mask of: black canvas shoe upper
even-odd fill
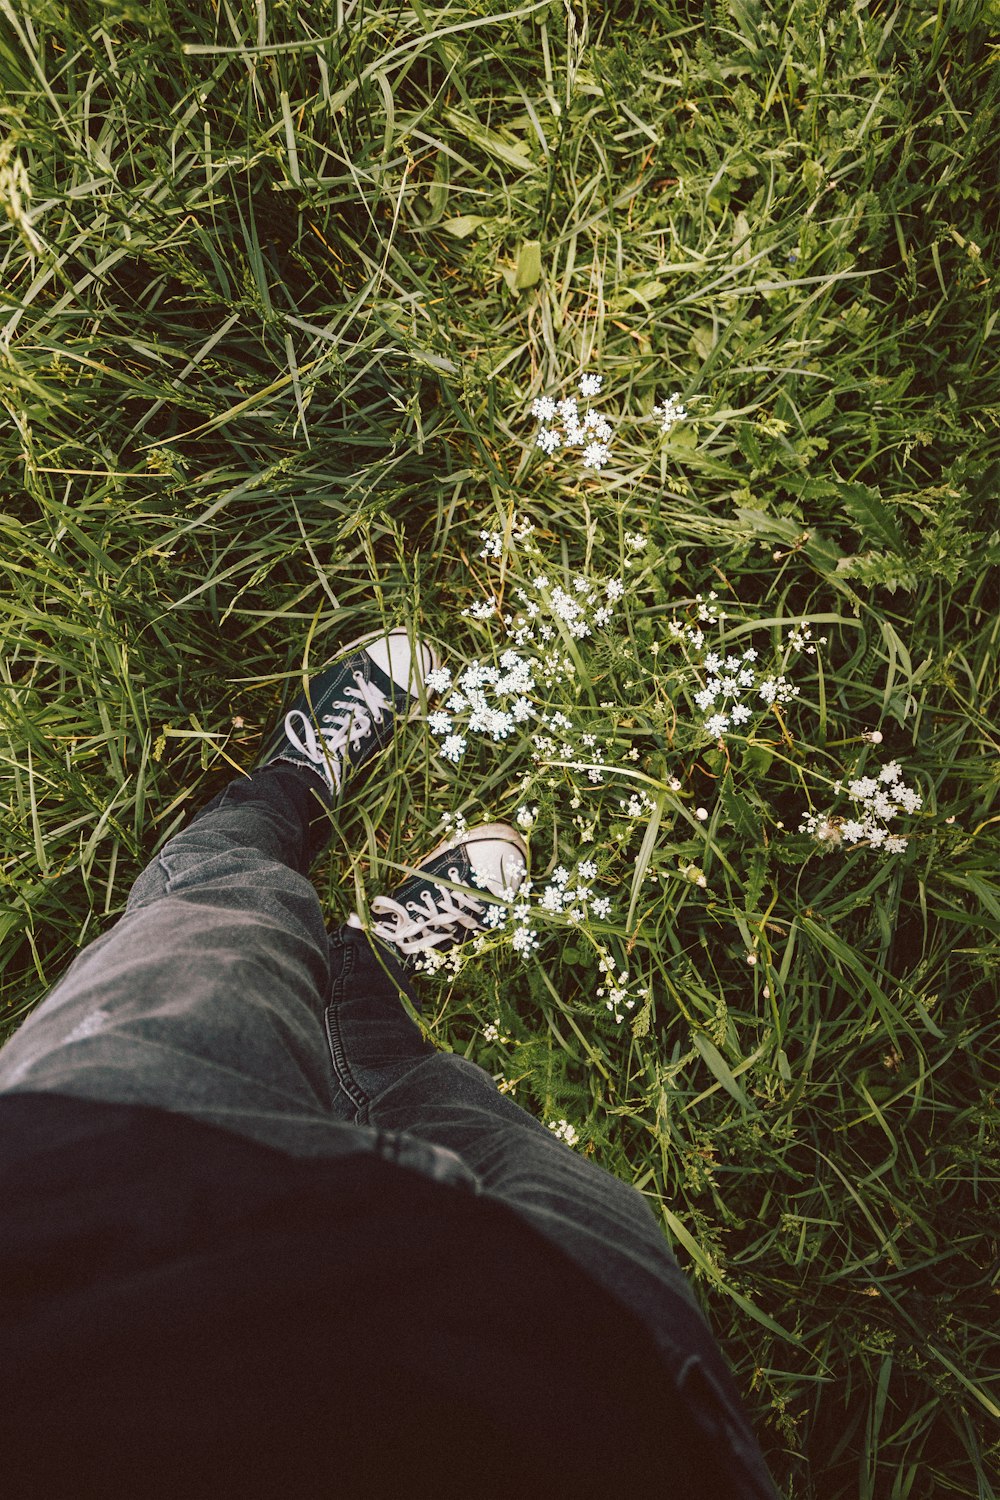
[[[490,824],[435,849],[408,879],[390,895],[376,897],[370,904],[374,934],[397,949],[404,960],[430,949],[456,946],[500,924],[491,920],[491,911],[504,920],[507,902],[514,898],[525,873],[524,846],[516,832],[505,827]],[[494,849],[492,873],[478,872],[469,855],[478,841]],[[498,852],[505,843],[506,851]]]
[[[301,693],[285,714],[257,764],[264,765],[276,760],[311,768],[323,776],[336,797],[348,776],[362,767],[391,742],[399,718],[407,719],[418,704],[414,694],[388,676],[360,645],[310,679],[307,693]]]

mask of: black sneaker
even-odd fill
[[[468,830],[436,847],[416,868],[411,876],[389,896],[378,896],[370,904],[372,934],[393,947],[404,962],[424,952],[453,947],[495,927],[489,912],[506,910],[501,904],[513,900],[525,877],[527,849],[516,829],[504,824],[486,824]],[[348,917],[348,925],[363,929],[365,925],[356,913]]]
[[[412,646],[405,628],[397,628],[386,634],[377,632],[348,645],[334,661],[308,682],[307,689],[294,701],[257,763],[258,767],[277,761],[305,767],[320,774],[336,799],[348,775],[357,772],[392,741],[398,719],[408,720],[420,712],[419,692],[427,674],[441,665],[435,651],[419,641]]]

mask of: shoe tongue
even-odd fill
[[[442,853],[432,865],[425,868],[425,876],[438,893],[451,899],[455,898],[456,892],[449,887],[454,885],[466,888],[474,897],[488,888],[477,884],[473,868],[465,848],[460,845]],[[448,887],[436,887],[436,877],[451,882]]]

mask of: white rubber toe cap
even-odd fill
[[[405,630],[393,630],[389,635],[375,640],[365,646],[366,652],[383,672],[399,685],[405,687],[416,697],[427,673],[438,665],[436,654],[429,646],[421,642],[415,642],[416,655]]]
[[[525,877],[527,852],[524,842],[512,827],[500,823],[471,830],[458,841],[463,845],[473,871],[481,885],[496,895],[513,898]]]

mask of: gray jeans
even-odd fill
[[[497,1089],[488,1073],[465,1059],[433,1049],[400,1003],[400,994],[418,1000],[391,954],[351,926],[328,932],[307,870],[330,826],[315,775],[278,763],[233,782],[162,848],[131,889],[125,913],[107,933],[82,950],[52,991],[0,1053],[0,1092],[49,1091],[93,1100],[146,1105],[192,1117],[301,1157],[371,1150],[445,1182],[500,1199],[639,1315],[716,1435],[737,1454],[746,1496],[774,1494],[727,1369],[651,1208],[640,1192],[583,1158]]]

